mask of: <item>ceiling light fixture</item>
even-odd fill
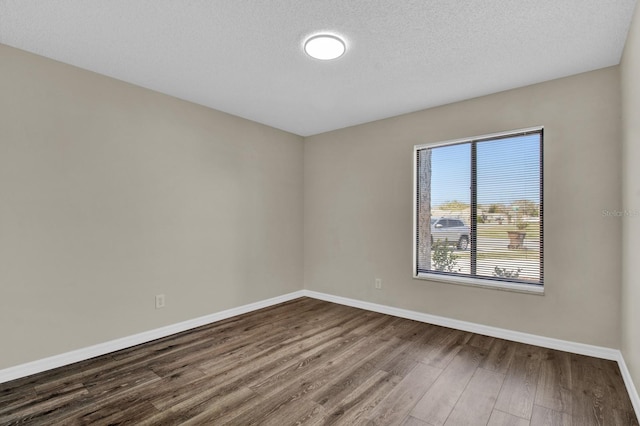
[[[343,40],[336,36],[325,34],[317,35],[310,38],[305,42],[304,47],[305,52],[310,56],[316,59],[323,60],[330,60],[338,58],[343,55],[346,49],[346,46]]]

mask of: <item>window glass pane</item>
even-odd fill
[[[469,232],[470,222],[470,179],[471,147],[469,143],[461,144],[421,150],[418,159],[419,214],[418,221],[418,237],[419,244],[417,260],[419,269],[442,272],[470,274],[469,246],[470,236]],[[426,226],[429,221],[427,217],[431,218],[431,226]]]
[[[542,130],[536,130],[487,139],[472,140],[435,147],[417,149],[416,180],[417,188],[416,235],[417,239],[416,252],[417,272],[448,274],[511,282],[543,284],[542,221]]]
[[[477,142],[477,212],[478,218],[476,247],[477,265],[476,274],[480,276],[507,278],[536,282],[540,282],[540,134]]]

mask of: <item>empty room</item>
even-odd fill
[[[299,1],[0,0],[0,425],[514,425],[637,425],[640,414],[640,276],[634,270],[640,233],[640,11],[634,0]]]

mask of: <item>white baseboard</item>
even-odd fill
[[[494,327],[413,311],[337,296],[303,289],[304,296],[362,309],[423,322],[508,340],[553,349],[609,360],[617,361],[626,387],[637,417],[640,418],[640,398],[620,350],[584,344],[525,333]]]
[[[626,387],[638,418],[640,418],[640,398],[622,354],[619,350],[546,337],[489,326],[368,302],[307,290],[301,290],[295,292],[238,307],[160,328],[46,358],[1,370],[0,371],[0,383],[6,382],[127,348],[218,321],[302,297],[308,297],[380,313],[480,334],[512,341],[605,359],[617,361]]]
[[[634,383],[623,356],[621,352],[619,352],[618,364],[630,398],[637,416],[640,420],[640,397],[634,384]]]
[[[367,302],[312,291],[304,290],[305,296],[340,304],[390,315],[455,329],[461,330],[522,343],[605,359],[612,360],[619,360],[619,350],[540,336],[494,327],[413,311]]]
[[[113,352],[168,336],[204,325],[288,301],[304,296],[303,291],[297,291],[292,293],[245,305],[186,321],[99,344],[46,358],[0,370],[0,383],[6,382],[27,376]]]

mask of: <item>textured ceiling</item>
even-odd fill
[[[12,46],[193,102],[305,136],[617,64],[619,63],[636,0],[268,0],[0,0],[0,43]],[[344,56],[331,62],[312,60],[302,50],[303,40],[321,30],[343,35],[348,49]]]

